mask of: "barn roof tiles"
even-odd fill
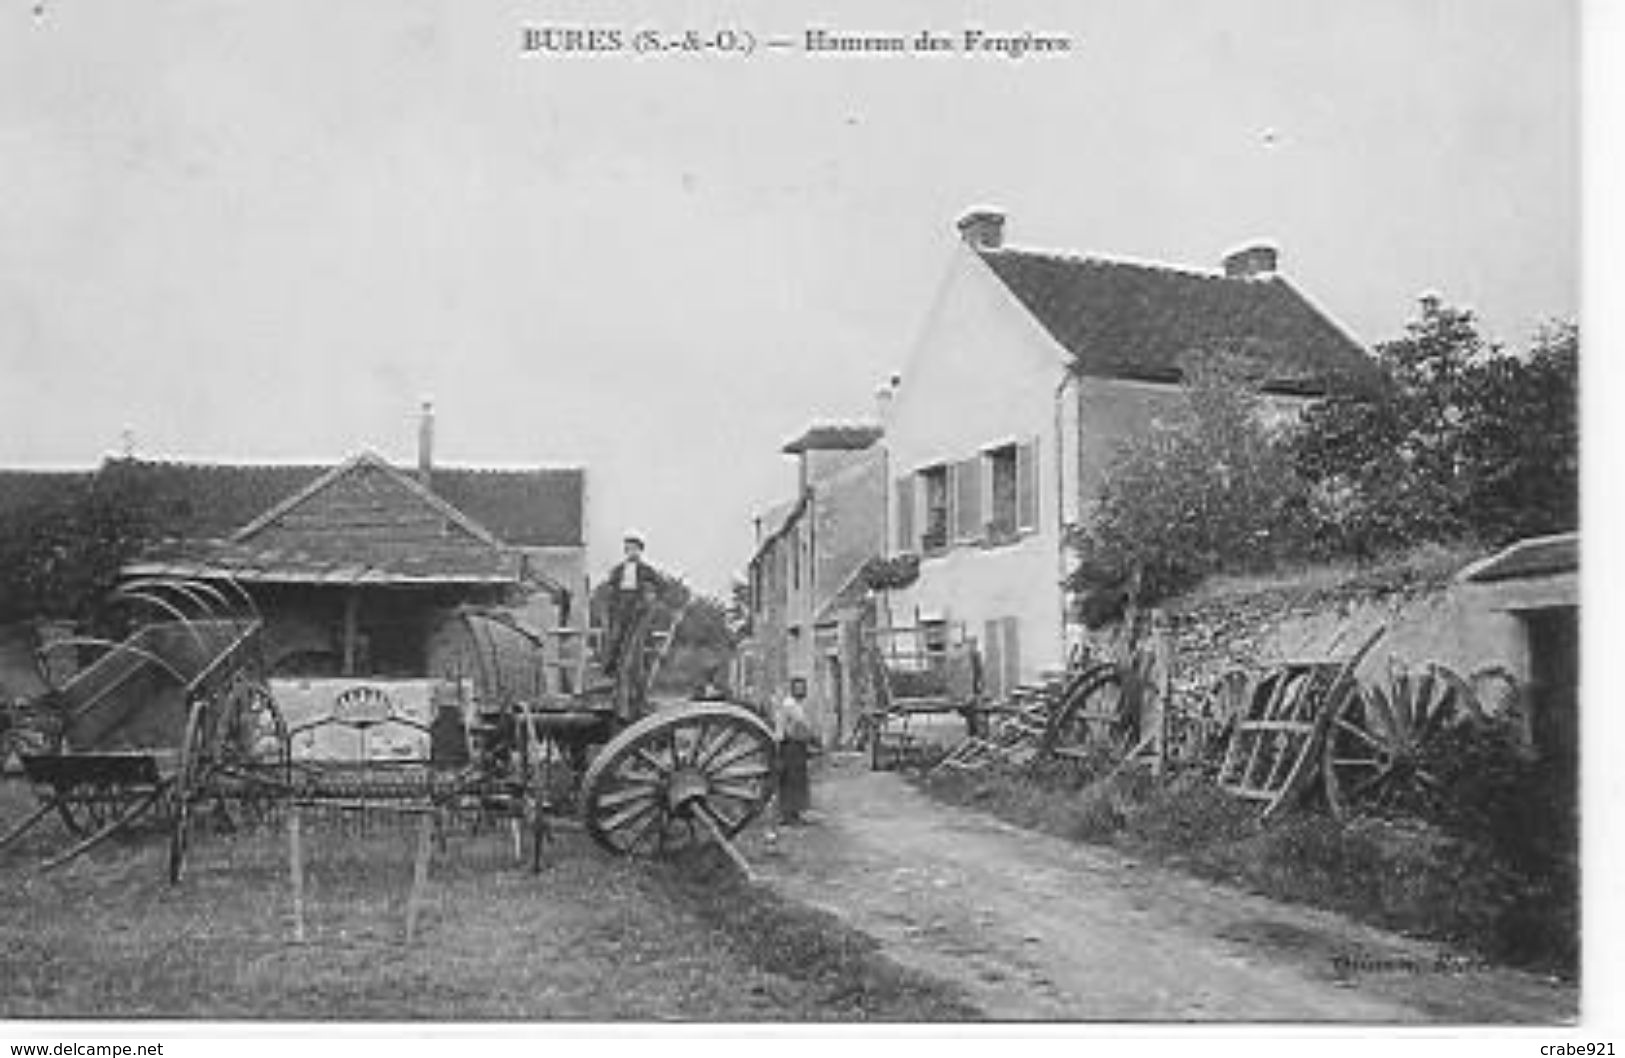
[[[1283,278],[1273,273],[1242,277],[1094,257],[1000,246],[977,248],[981,260],[1045,330],[1073,357],[1077,370],[1085,374],[1159,382],[1178,381],[1182,359],[1191,352],[1227,352],[1255,365],[1269,391],[1318,395],[1330,392],[1371,392],[1381,385],[1381,373],[1372,358],[1350,336]]]

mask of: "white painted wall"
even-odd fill
[[[897,553],[896,478],[932,464],[962,460],[990,447],[1038,438],[1038,528],[1012,543],[995,546],[961,545],[922,561],[920,581],[907,590],[893,592],[890,601],[894,623],[910,623],[917,612],[964,622],[968,634],[982,638],[985,621],[1018,618],[1022,679],[1033,679],[1041,669],[1057,665],[1062,659],[1059,477],[1056,450],[1057,389],[1066,377],[1067,357],[970,249],[957,245],[952,263],[908,362],[887,416],[884,443],[889,455],[887,554]]]

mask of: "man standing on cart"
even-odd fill
[[[600,656],[604,673],[619,683],[626,678],[627,706],[634,715],[622,719],[634,719],[644,712],[645,680],[643,646],[654,604],[672,585],[671,579],[657,571],[643,559],[645,543],[643,534],[629,529],[623,536],[624,559],[610,570],[605,582],[606,600],[605,634]]]

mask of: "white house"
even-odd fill
[[[1223,350],[1257,367],[1272,401],[1293,405],[1340,388],[1367,390],[1379,376],[1374,362],[1355,341],[1276,272],[1276,250],[1257,244],[1227,255],[1220,270],[1204,271],[1005,246],[1001,212],[977,209],[962,217],[951,263],[884,413],[884,442],[891,482],[886,532],[889,554],[920,554],[919,580],[889,599],[893,620],[958,623],[981,644],[987,686],[996,694],[1060,665],[1079,630],[1072,627],[1061,584],[1072,562],[1062,541],[1089,509],[1115,442],[1147,427],[1179,401],[1179,363],[1188,352]]]

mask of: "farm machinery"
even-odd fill
[[[1408,810],[1440,795],[1437,759],[1458,729],[1518,716],[1522,691],[1517,680],[1500,665],[1487,665],[1465,676],[1440,663],[1407,664],[1391,654],[1384,664],[1373,664],[1387,626],[1341,627],[1331,641],[1294,657],[1251,668],[1231,668],[1202,685],[1175,685],[1167,633],[1160,628],[1129,643],[1117,656],[1081,657],[1049,682],[1017,689],[1003,701],[987,707],[984,729],[955,743],[933,767],[947,771],[975,771],[996,766],[1021,770],[1077,768],[1098,776],[1137,766],[1157,772],[1195,770],[1207,773],[1223,793],[1255,806],[1262,819],[1275,817],[1311,798],[1337,817]]]
[[[70,636],[47,645],[88,661],[39,696],[7,708],[6,736],[36,805],[0,834],[2,851],[54,818],[71,839],[43,861],[45,870],[61,866],[122,833],[152,828],[168,837],[168,878],[178,884],[201,827],[229,830],[319,808],[344,814],[403,809],[441,826],[459,819],[509,824],[517,850],[538,870],[554,828],[572,814],[595,843],[612,853],[651,857],[704,842],[728,843],[766,807],[777,759],[771,731],[754,713],[727,703],[660,704],[646,694],[658,661],[659,637],[644,634],[650,651],[617,673],[591,680],[581,631],[528,629],[505,611],[463,605],[452,616],[464,642],[458,667],[435,684],[432,719],[402,707],[388,687],[362,678],[351,681],[322,708],[291,723],[272,688],[266,665],[266,622],[249,593],[231,581],[151,578],[121,584],[107,601],[129,622],[123,637]]]

